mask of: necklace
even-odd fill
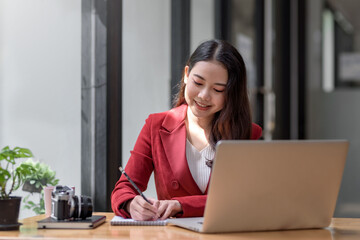
[[[213,163],[213,159],[209,159],[206,157],[204,158],[206,159],[205,164],[210,168],[212,168]]]

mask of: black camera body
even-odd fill
[[[76,196],[73,189],[67,186],[58,185],[54,189],[52,193],[51,201],[52,207],[52,212],[51,217],[58,220],[68,220],[85,219],[92,216],[92,211],[93,207],[91,198],[87,196]]]

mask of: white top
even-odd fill
[[[206,148],[204,148],[200,151],[199,151],[190,143],[188,139],[187,138],[186,145],[186,156],[189,168],[193,178],[202,192],[203,193],[205,192],[208,184],[211,171],[211,168],[206,165],[206,160],[215,158],[214,157],[215,153],[209,144]]]

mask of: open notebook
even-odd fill
[[[130,219],[123,218],[119,216],[114,216],[112,220],[110,222],[111,225],[115,225],[132,226],[162,226],[167,225],[167,220],[146,221],[141,221]]]

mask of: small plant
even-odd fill
[[[46,164],[40,162],[36,162],[29,159],[21,164],[24,165],[35,170],[34,173],[25,177],[25,183],[23,187],[24,192],[25,191],[32,192],[41,192],[42,189],[47,186],[54,186],[58,184],[59,180],[55,178],[56,172],[52,170],[51,170],[49,166]]]
[[[32,209],[36,214],[44,214],[45,212],[44,202],[43,195],[44,197],[43,191],[44,187],[49,186],[54,186],[58,184],[59,180],[55,176],[56,172],[50,169],[48,165],[40,162],[35,162],[31,160],[26,161],[21,164],[26,166],[35,170],[32,174],[25,177],[25,183],[22,190],[25,191],[30,192],[31,194],[36,193],[40,194],[39,197],[39,204],[32,201],[28,200],[31,195],[30,194],[22,200],[25,204],[24,208],[28,209]]]
[[[19,159],[34,157],[32,153],[29,149],[18,147],[13,148],[15,149],[11,149],[7,146],[1,150],[0,155],[0,199],[8,199],[12,192],[16,190],[26,182],[26,178],[34,173],[34,169],[32,166],[28,165],[21,164],[16,167],[16,161]]]

